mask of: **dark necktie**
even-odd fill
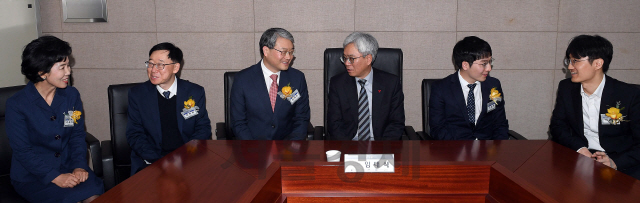
[[[163,94],[166,99],[169,99],[170,93],[170,91],[164,91]]]
[[[474,84],[470,84],[466,85],[470,88],[469,90],[467,102],[467,109],[468,119],[470,123],[475,124],[475,99],[474,94],[473,92],[476,85],[476,83],[472,83]]]
[[[358,80],[359,85],[360,83],[361,89],[359,95],[359,101],[358,99],[359,104],[358,113],[358,140],[361,141],[365,141],[370,140],[370,115],[368,103],[368,98],[365,87],[366,80],[362,79]]]

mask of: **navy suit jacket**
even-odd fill
[[[624,107],[620,112],[626,121],[621,122],[620,125],[603,125],[600,121],[598,127],[600,144],[609,156],[615,163],[620,171],[633,176],[637,179],[640,179],[640,90],[633,86],[610,77],[606,75],[606,80],[602,95],[600,107],[600,114],[606,114],[609,107],[615,107],[617,102],[620,102],[620,108]],[[588,147],[588,142],[584,134],[584,129],[582,105],[582,98],[580,94],[581,83],[572,83],[570,78],[563,80],[559,83],[555,107],[552,114],[550,129],[552,140],[576,151],[582,147]]]
[[[76,88],[70,86],[64,89],[56,88],[54,97],[50,107],[36,89],[33,83],[29,82],[24,89],[20,91],[7,100],[6,114],[5,121],[7,134],[10,145],[13,150],[10,175],[12,180],[20,182],[33,182],[38,181],[44,185],[48,184],[62,173],[69,173],[76,168],[81,168],[93,174],[87,165],[87,148],[85,140],[86,132],[84,127],[85,121],[83,108],[79,93]],[[64,114],[71,110],[75,110],[83,113],[73,127],[64,127]]]
[[[404,99],[401,82],[397,76],[377,69],[372,72],[373,73],[371,119],[372,117],[372,132],[375,140],[400,140],[403,133],[405,124]],[[331,78],[328,98],[329,100],[327,116],[328,138],[336,140],[351,140],[356,136],[358,125],[358,94],[356,80],[345,72]]]
[[[162,136],[158,100],[158,90],[149,80],[144,83],[131,88],[128,94],[128,118],[126,135],[128,142],[132,149],[131,156],[131,175],[146,165],[144,160],[152,162],[161,158],[161,149]],[[210,122],[206,106],[205,92],[202,86],[177,78],[177,94],[176,107],[178,126],[182,140],[186,143],[191,140],[202,140],[211,139],[212,134]],[[181,113],[184,107],[184,101],[187,101],[191,97],[199,108],[198,115],[185,120]]]
[[[508,139],[508,130],[509,126],[506,118],[504,106],[505,105],[504,94],[498,79],[488,76],[484,82],[481,82],[482,102],[482,110],[477,120],[475,126],[468,121],[466,109],[466,104],[460,83],[458,73],[456,72],[434,83],[431,88],[432,93],[429,100],[429,122],[431,135],[438,140],[472,140],[476,139],[483,140],[504,140]],[[487,105],[490,101],[489,96],[491,89],[495,87],[502,95],[502,101],[498,102],[494,110],[487,112]]]
[[[305,76],[301,71],[290,67],[286,70],[280,72],[278,90],[279,92],[285,85],[289,84],[293,91],[298,90],[301,97],[293,104],[277,96],[275,106],[275,110],[272,110],[268,91],[260,63],[242,70],[235,75],[231,93],[230,103],[231,113],[230,111],[232,129],[237,139],[242,140],[305,140],[310,118],[310,113],[308,91]]]

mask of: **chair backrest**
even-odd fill
[[[230,114],[230,95],[232,88],[232,87],[234,80],[234,75],[238,72],[236,71],[232,71],[230,72],[225,72],[224,77],[224,111],[225,123],[226,139],[231,140],[235,139],[235,137],[231,128],[231,122],[230,124],[231,119]]]
[[[423,79],[422,84],[422,123],[423,131],[428,134],[430,134],[429,117],[429,101],[431,92],[431,88],[432,84],[441,79]]]
[[[341,62],[340,57],[343,56],[343,48],[327,48],[324,53],[324,115],[325,137],[327,133],[327,122],[326,120],[327,116],[328,102],[329,84],[332,77],[342,73],[346,72],[345,65]],[[392,74],[398,76],[402,84],[403,54],[402,50],[397,48],[379,48],[377,54],[376,58],[373,63],[372,67]]]
[[[128,84],[124,84],[110,85],[108,88],[108,96],[109,110],[110,126],[111,140],[113,155],[113,160],[115,167],[122,166],[130,166],[131,162],[130,158],[131,150],[127,141],[126,132],[128,117],[128,95],[129,89],[142,83],[130,83]]]
[[[0,88],[0,176],[10,175],[11,160],[12,158],[12,150],[9,144],[8,138],[6,133],[5,124],[6,101],[16,93],[21,90],[25,87],[25,85],[16,86]]]

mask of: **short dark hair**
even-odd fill
[[[21,71],[23,75],[25,75],[28,80],[34,83],[45,81],[40,77],[40,73],[44,74],[49,73],[53,65],[58,62],[66,61],[71,54],[72,50],[68,42],[63,41],[56,37],[46,35],[48,36],[43,36],[36,39],[27,44],[24,49],[22,55]]]
[[[604,61],[602,68],[603,72],[606,73],[612,60],[613,51],[613,47],[610,41],[598,35],[580,35],[573,38],[569,44],[565,53],[565,58],[569,58],[571,56],[575,58],[579,58],[588,57],[591,64],[595,59],[603,59]]]
[[[180,48],[169,42],[163,42],[153,46],[149,52],[149,57],[155,51],[162,50],[166,50],[170,53],[168,53],[168,58],[172,60],[173,62],[178,63],[182,66],[183,64],[183,53]]]
[[[492,56],[492,51],[490,45],[486,41],[475,36],[467,36],[462,40],[458,41],[454,47],[452,57],[452,62],[453,60],[455,70],[457,71],[462,68],[462,63],[466,61],[470,64],[477,60],[485,58]]]
[[[262,35],[259,42],[259,48],[261,56],[261,57],[265,57],[263,52],[262,47],[266,46],[270,49],[273,49],[277,40],[278,36],[279,37],[290,40],[293,44],[294,43],[294,39],[291,33],[286,30],[282,28],[271,28],[267,30],[266,30]]]

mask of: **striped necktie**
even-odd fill
[[[358,121],[358,141],[367,141],[371,139],[370,126],[370,114],[369,109],[368,98],[365,87],[366,79],[361,79],[357,81],[361,86],[359,95]]]

